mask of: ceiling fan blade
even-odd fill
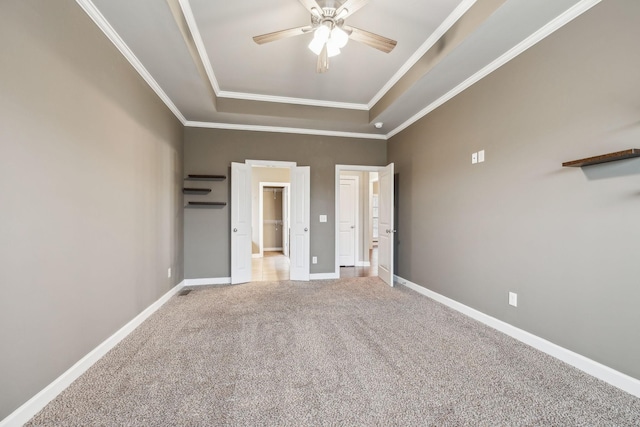
[[[368,3],[368,0],[348,0],[342,4],[336,11],[334,16],[338,19],[344,19],[355,12]]]
[[[351,39],[377,49],[386,53],[391,52],[397,44],[397,41],[351,26],[344,25],[343,28],[349,35],[350,39]]]
[[[263,44],[271,42],[285,38],[290,37],[301,35],[306,33],[314,29],[310,26],[303,26],[274,32],[256,36],[252,37],[256,44]]]
[[[321,52],[318,56],[316,72],[319,73],[324,73],[328,71],[329,69],[329,63],[328,50],[326,44],[325,44]]]
[[[313,15],[319,18],[320,18],[322,13],[322,9],[319,5],[315,0],[299,0],[302,5]]]

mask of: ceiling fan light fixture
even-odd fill
[[[348,42],[349,38],[348,34],[341,28],[337,26],[335,26],[331,32],[331,35],[330,40],[332,40],[336,45],[339,49],[344,48]]]
[[[328,57],[332,57],[336,56],[340,54],[340,49],[336,42],[332,39],[330,38],[326,43]]]
[[[321,52],[325,43],[324,41],[317,37],[314,37],[308,46],[308,48],[315,54],[319,56]]]
[[[329,38],[331,34],[331,30],[328,25],[327,25],[323,23],[316,29],[314,35],[314,39],[317,39],[323,43],[325,43]]]
[[[391,52],[397,44],[397,41],[358,28],[345,25],[344,20],[365,4],[369,0],[300,0],[300,2],[311,15],[311,24],[304,26],[282,30],[253,37],[254,42],[260,45],[289,37],[306,34],[313,32],[313,40],[308,44],[308,48],[318,56],[316,72],[321,73],[328,71],[329,67],[328,58],[339,55],[351,37],[357,42],[367,45],[386,53]]]

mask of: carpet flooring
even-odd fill
[[[306,282],[262,282],[232,286],[195,288],[186,296],[175,296],[32,419],[27,426],[489,426],[640,426],[640,400],[404,287],[390,288],[376,278],[349,279]]]

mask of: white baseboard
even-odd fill
[[[184,279],[184,286],[197,286],[216,285],[220,285],[231,284],[231,277],[224,277],[220,278],[213,278],[191,279]]]
[[[283,248],[281,247],[272,247],[270,248],[263,248],[263,252],[268,252],[281,251],[279,252],[283,251]]]
[[[558,345],[481,312],[442,295],[425,288],[401,277],[393,275],[395,282],[405,286],[419,293],[445,305],[512,337],[543,352],[579,369],[588,374],[606,382],[637,397],[640,397],[640,380],[634,378]]]
[[[370,267],[370,262],[366,261],[358,261],[356,264],[357,267]]]
[[[338,279],[340,278],[339,273],[331,272],[333,273],[318,273],[310,274],[310,280],[323,280],[334,279]]]
[[[252,258],[262,258],[262,255],[259,253],[252,253]]]
[[[0,421],[0,427],[16,427],[21,426],[27,422],[41,410],[110,350],[114,347],[155,312],[173,296],[179,292],[184,286],[184,281],[174,287],[112,335],[76,363],[37,394],[17,409],[4,419]]]

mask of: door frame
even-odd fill
[[[360,235],[360,213],[361,209],[360,188],[360,177],[353,175],[346,175],[344,176],[340,175],[340,181],[345,180],[350,180],[354,181],[355,185],[355,190],[356,204],[354,210],[354,253],[354,262],[353,266],[356,267],[362,264],[359,259],[360,251],[359,239]],[[336,216],[339,227],[340,216],[341,212],[339,209],[339,216]],[[365,240],[363,235],[363,242]]]
[[[340,173],[344,171],[367,172],[381,172],[386,166],[345,165],[337,164],[335,167],[335,211],[334,215],[335,221],[335,267],[334,274],[336,278],[340,278],[339,248],[339,225],[340,203],[339,196],[340,198]]]
[[[264,187],[280,187],[289,191],[290,187],[290,182],[259,182],[259,217],[258,221],[259,237],[259,256],[261,259],[264,255],[264,234],[263,236],[264,228],[263,226],[264,214],[263,210],[264,206]],[[288,220],[288,215],[283,211],[283,229],[289,227]],[[288,202],[286,208],[289,209],[290,207]],[[283,238],[283,252],[285,243]],[[283,201],[285,197],[283,190]]]
[[[289,168],[292,173],[298,169],[298,164],[295,162],[291,162],[275,160],[261,160],[245,159],[244,164],[252,168],[256,166],[260,167]],[[310,270],[309,261],[307,256],[306,267],[306,280],[309,280]],[[294,199],[293,194],[289,191],[289,205],[290,207]],[[311,187],[309,183],[308,190],[305,194],[311,199]],[[291,259],[291,246],[289,249],[289,259]],[[291,185],[293,178],[291,174],[289,178]],[[307,246],[311,238],[309,235],[306,244]],[[293,224],[289,215],[289,225]],[[249,250],[249,260],[251,260],[251,250]],[[231,253],[232,260],[231,261],[233,264],[233,253]],[[307,165],[302,168],[306,168],[310,169]],[[250,202],[252,202],[253,197],[250,197]],[[232,272],[232,283],[233,281],[233,270]],[[309,216],[308,221],[312,220]],[[307,253],[309,248],[307,247]]]

